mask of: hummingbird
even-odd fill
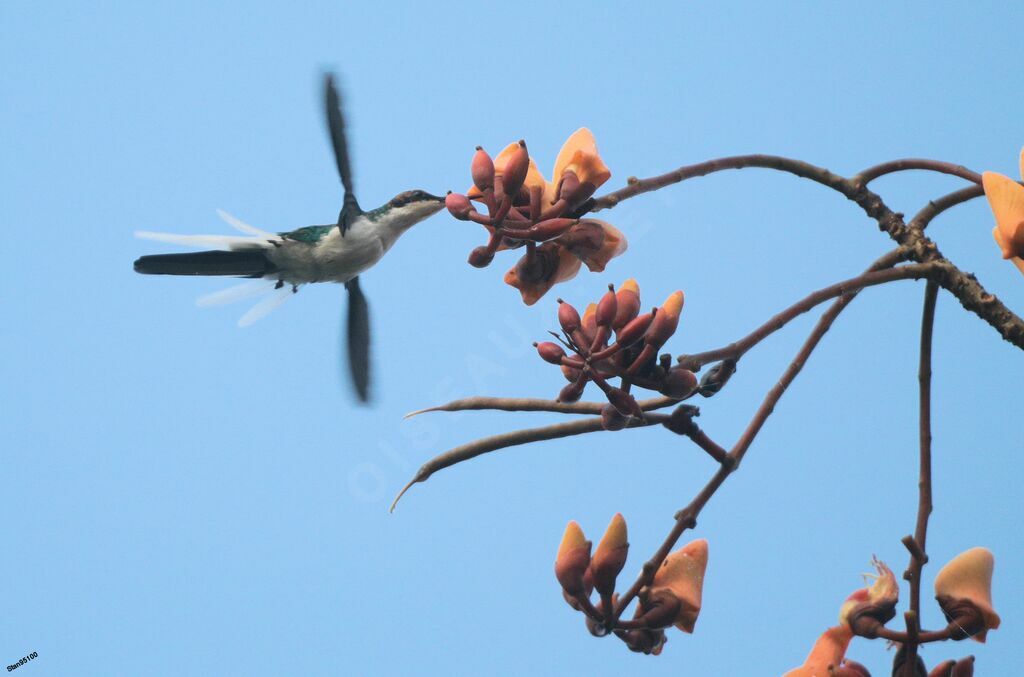
[[[369,306],[359,283],[359,276],[376,264],[409,228],[441,210],[446,199],[420,190],[403,191],[377,209],[362,211],[355,196],[341,98],[333,77],[327,74],[324,87],[324,101],[328,129],[344,195],[337,223],[309,226],[286,232],[271,233],[246,224],[223,212],[221,216],[244,236],[182,235],[139,231],[136,235],[145,239],[209,249],[195,253],[178,253],[141,256],[134,263],[134,270],[140,274],[204,276],[231,276],[272,281],[277,293],[256,306],[238,322],[244,326],[266,314],[305,284],[331,282],[343,284],[348,294],[346,329],[349,371],[358,400],[366,403],[369,398],[370,370],[370,327]],[[199,300],[200,305],[224,302],[250,293],[237,287],[209,295]]]

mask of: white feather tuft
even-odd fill
[[[233,250],[258,248],[265,249],[272,246],[266,238],[233,236],[205,235],[184,235],[143,231],[136,231],[134,235],[138,238],[197,248],[209,248],[221,250]]]
[[[221,209],[216,209],[217,213],[220,218],[237,230],[243,233],[253,236],[265,239],[278,239],[278,235],[260,229],[250,225]]]
[[[197,306],[204,307],[218,306],[232,303],[268,293],[273,290],[275,281],[264,279],[243,282],[215,292],[209,293],[199,297],[196,301]]]
[[[250,326],[267,315],[286,301],[293,293],[290,286],[285,286],[259,302],[254,306],[239,319],[238,324],[242,328]]]

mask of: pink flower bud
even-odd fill
[[[524,183],[529,170],[530,160],[525,141],[520,140],[518,146],[509,158],[503,169],[502,176],[502,189],[509,197],[514,197],[518,194]]]
[[[663,345],[676,331],[684,300],[683,292],[677,291],[670,295],[659,309],[651,326],[645,338],[647,343],[656,347]]]
[[[625,281],[620,287],[616,293],[617,299],[617,312],[613,327],[617,331],[638,315],[641,305],[638,285],[634,279],[630,278]]]
[[[644,337],[655,317],[655,313],[645,313],[629,321],[624,327],[620,327],[616,334],[616,342],[620,344],[623,349],[631,346],[636,343]]]
[[[495,169],[493,161],[483,148],[478,145],[471,164],[471,172],[473,183],[481,192],[494,188]]]
[[[595,589],[603,596],[610,596],[614,591],[616,579],[625,564],[628,552],[627,529],[625,521],[620,513],[616,513],[593,554],[590,564],[590,573]]]
[[[466,195],[450,192],[446,195],[445,203],[446,207],[453,217],[460,220],[469,220],[470,214],[474,209],[469,199]]]
[[[572,403],[576,402],[580,399],[585,388],[586,383],[586,379],[580,379],[563,387],[556,399],[557,402],[564,403]]]
[[[585,590],[583,578],[590,562],[591,543],[585,539],[584,533],[576,521],[570,521],[565,530],[557,555],[555,565],[555,574],[564,591],[571,596],[583,594]]]
[[[602,428],[607,431],[616,431],[624,429],[628,423],[628,417],[621,414],[615,407],[610,404],[606,404],[601,408]]]
[[[698,385],[696,376],[692,371],[676,366],[668,370],[665,376],[660,392],[665,395],[677,399],[682,399],[693,393],[697,389]]]
[[[579,312],[571,305],[558,298],[558,320],[564,332],[569,335],[581,328],[581,320]]]
[[[595,316],[595,322],[598,327],[610,327],[615,319],[617,310],[617,301],[616,294],[610,286],[608,291],[604,294],[598,304]]]
[[[486,246],[480,246],[473,249],[470,254],[468,260],[469,264],[478,268],[484,268],[490,264],[494,257],[494,253]]]
[[[610,404],[621,414],[625,416],[631,416],[642,417],[643,413],[633,396],[627,393],[620,388],[611,387],[605,393]]]
[[[581,184],[578,175],[573,171],[567,170],[562,175],[557,198],[564,200],[571,205],[575,200],[576,194],[579,190]],[[552,177],[556,180],[560,177]]]
[[[543,360],[552,364],[560,365],[563,358],[566,357],[565,351],[558,344],[551,342],[542,342],[535,345],[540,356]]]

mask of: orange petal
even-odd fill
[[[681,608],[675,626],[684,632],[692,633],[702,605],[702,590],[708,555],[708,542],[704,539],[699,539],[668,555],[655,575],[651,585],[652,589],[662,587],[667,588],[681,601]]]
[[[514,267],[507,272],[504,279],[505,283],[518,289],[526,305],[532,305],[557,283],[573,278],[578,272],[581,265],[581,261],[555,242],[547,242],[536,248],[532,261],[528,255],[524,255]]]
[[[998,227],[994,227],[993,230],[993,235],[996,243],[1004,253],[1008,248],[1006,243],[1003,239]],[[1017,256],[1011,256],[1009,260],[1024,274],[1024,259]]]
[[[587,197],[611,177],[611,172],[603,162],[599,155],[593,135],[588,128],[580,128],[569,137],[561,149],[557,157],[551,182],[556,185],[560,182],[563,173],[567,170],[575,172],[582,184],[589,184],[589,194],[583,194],[583,198]]]
[[[626,251],[628,243],[624,235],[616,228],[605,222],[594,219],[584,219],[557,240],[584,263],[591,272],[602,272],[610,260]]]
[[[963,599],[970,600],[983,614],[987,628],[971,638],[984,643],[987,629],[998,629],[1001,619],[992,606],[991,593],[991,583],[994,567],[994,558],[991,552],[985,548],[974,547],[958,555],[945,565],[937,574],[934,585],[936,597],[949,597],[955,600]]]
[[[995,218],[998,235],[996,239],[1000,246],[1004,260],[1015,256],[1024,256],[1024,187],[1006,176],[993,172],[984,172],[982,177],[985,194]]]
[[[786,673],[783,677],[828,677],[832,674],[831,669],[840,666],[853,635],[852,631],[845,624],[827,629],[819,638],[802,666]]]

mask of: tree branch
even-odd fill
[[[889,174],[910,170],[927,170],[960,177],[977,184],[981,184],[981,175],[962,166],[952,163],[934,160],[915,158],[908,158],[895,160],[879,164],[864,170],[851,177],[852,181],[865,185],[876,179]]]
[[[915,619],[920,617],[920,594],[922,569],[927,562],[926,542],[928,522],[932,509],[931,452],[931,362],[933,329],[938,287],[935,282],[929,281],[925,289],[920,337],[919,380],[919,476],[918,484],[919,498],[914,536],[906,536],[903,540],[911,555],[910,562],[902,577],[910,583],[910,609]],[[916,663],[918,640],[917,627],[908,627],[909,640],[906,644],[907,664],[912,668]]]
[[[445,404],[412,412],[406,415],[406,419],[425,413],[440,411],[487,410],[514,411],[540,411],[573,414],[599,415],[606,403],[594,402],[561,403],[556,401],[538,398],[521,398],[487,397],[480,396],[454,400]],[[637,402],[643,411],[650,411],[670,406],[680,401],[667,397],[658,397]]]
[[[580,420],[541,427],[520,430],[487,437],[456,447],[431,459],[421,467],[395,498],[390,508],[392,512],[399,501],[412,485],[426,481],[433,473],[489,452],[514,446],[594,432],[603,430],[601,418],[588,418]],[[631,428],[646,427],[662,423],[669,419],[668,415],[653,412],[645,415],[643,421],[632,417],[627,427]]]

